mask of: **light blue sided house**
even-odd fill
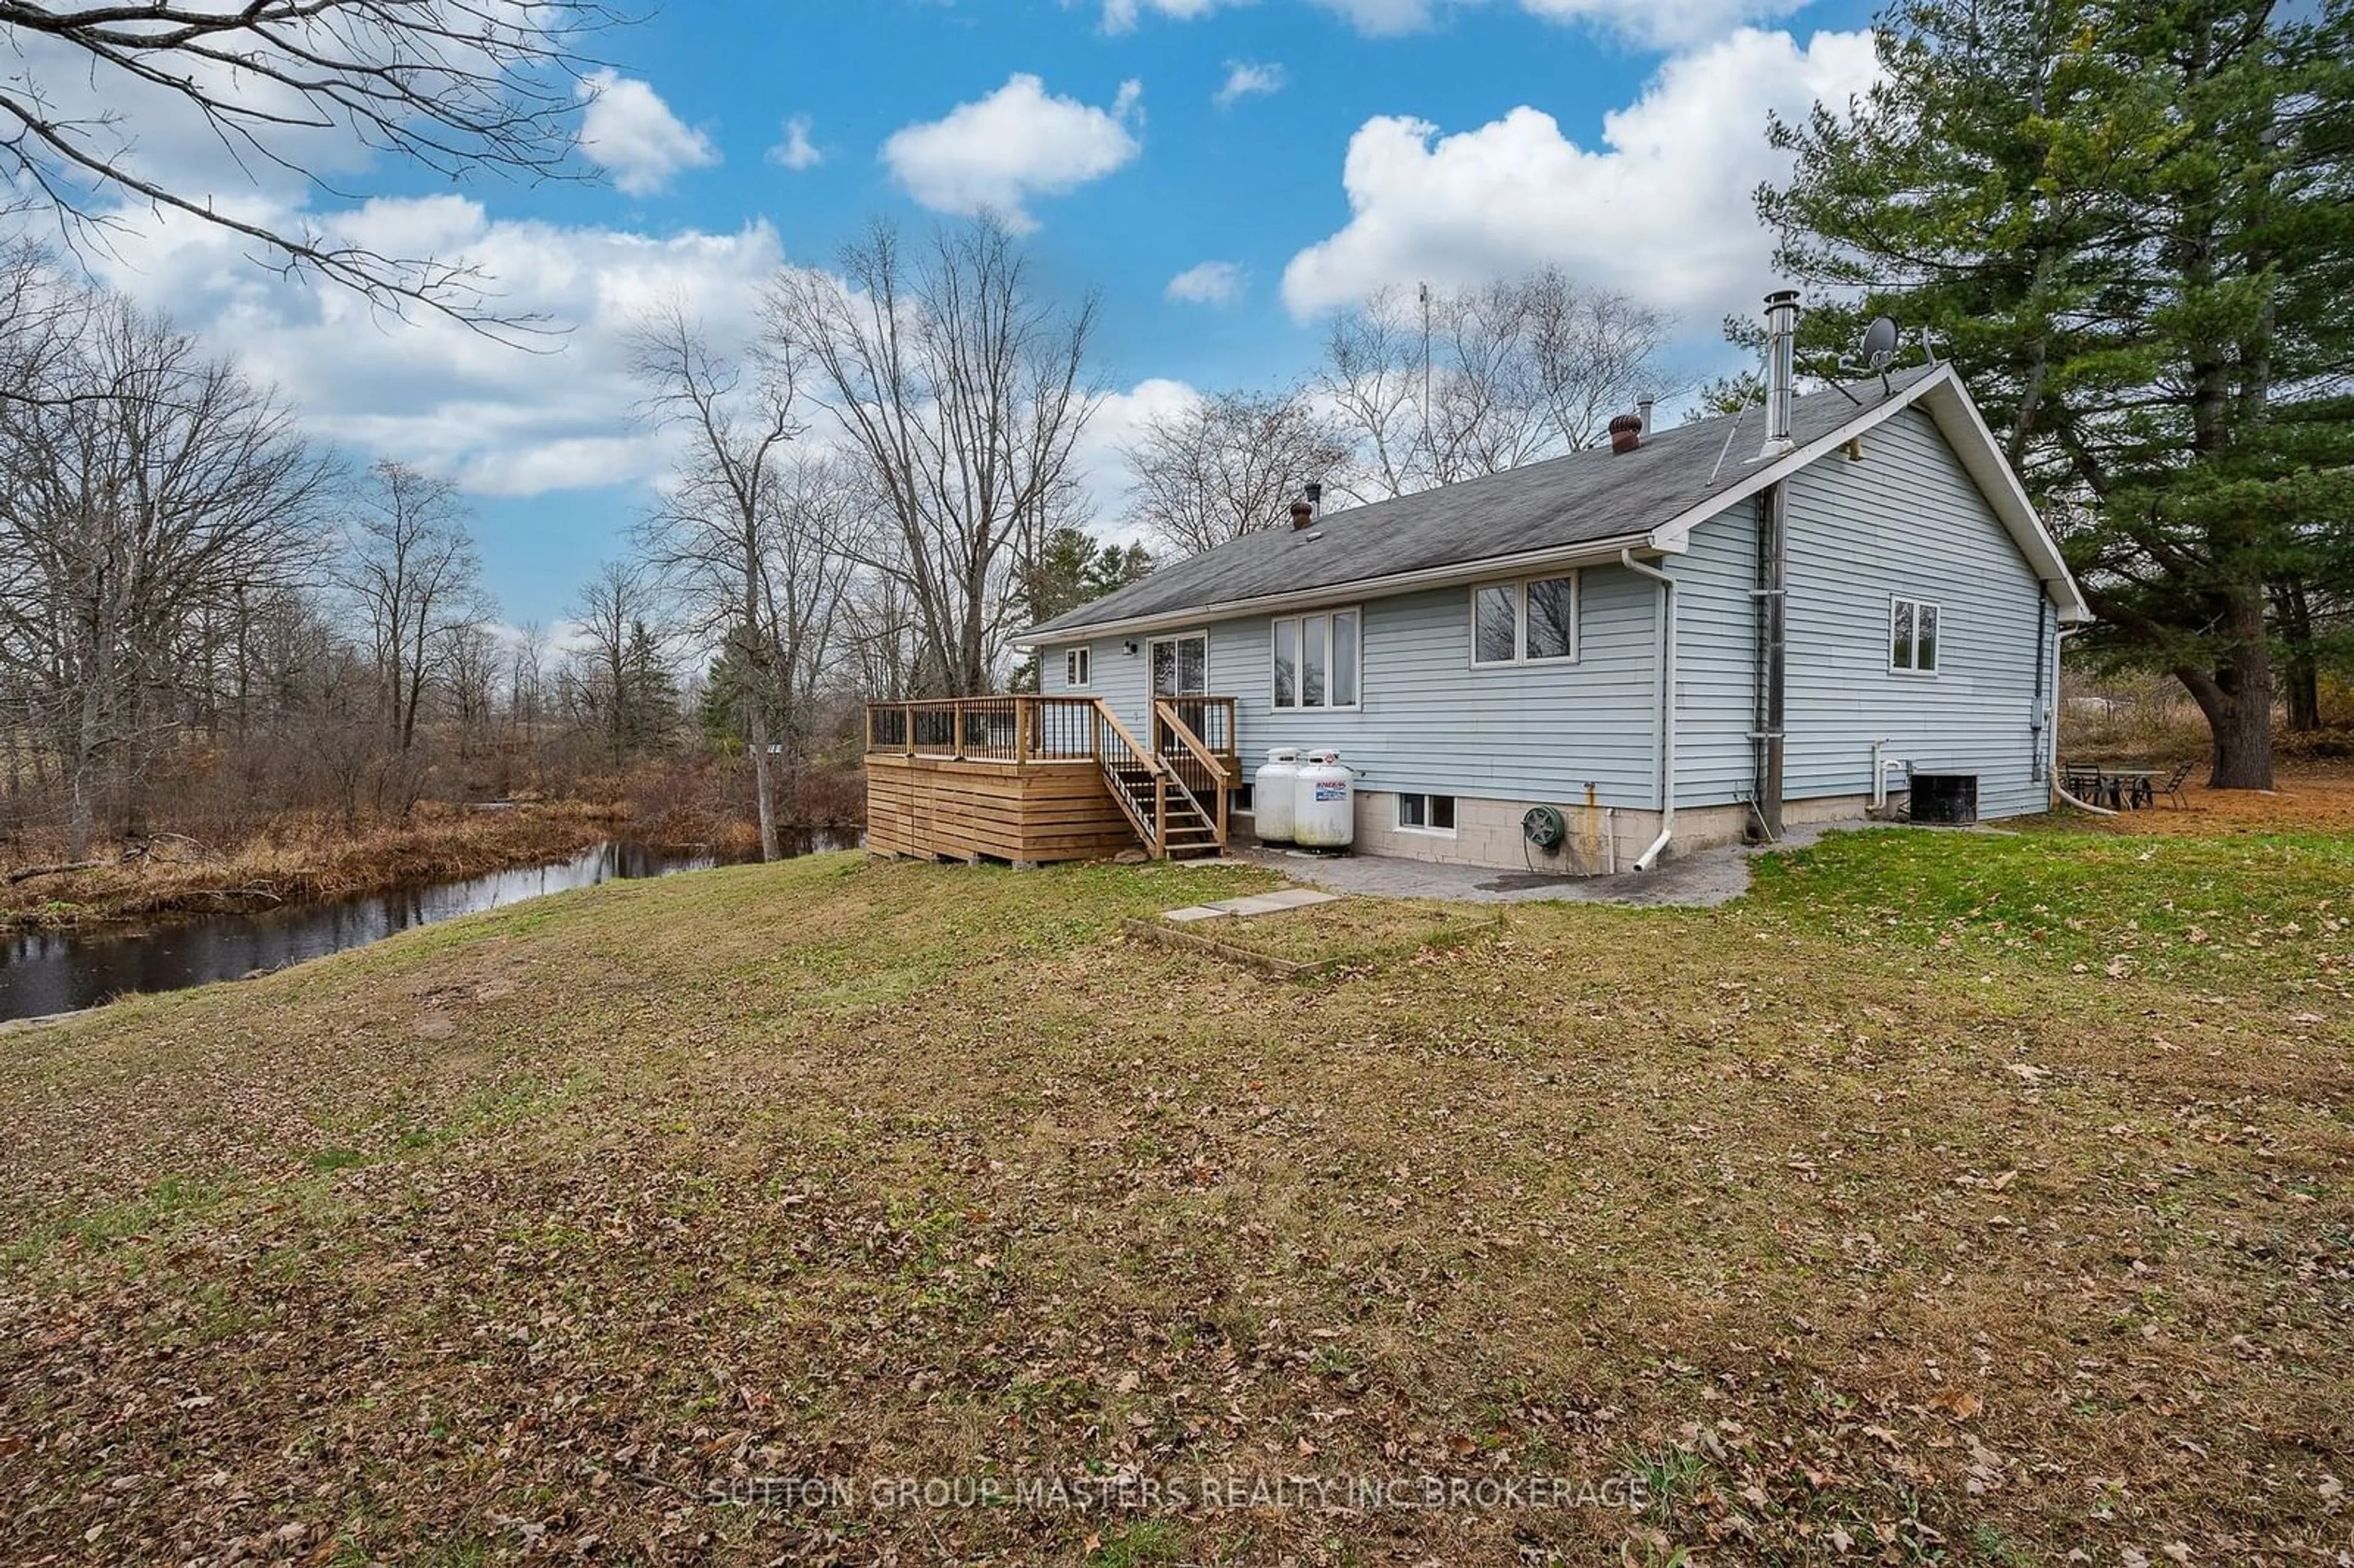
[[[1362,853],[1587,874],[1647,869],[1666,856],[1810,821],[1858,818],[1904,790],[1917,818],[2001,818],[2047,809],[2060,628],[2089,619],[2059,552],[1951,366],[1929,366],[1796,396],[1787,377],[1791,302],[1776,296],[1775,384],[1765,408],[1652,432],[1622,415],[1612,446],[1320,518],[1298,505],[1293,525],[1245,535],[1032,630],[1045,700],[1087,698],[1138,735],[1158,732],[1155,716],[1230,713],[1230,832],[1247,840],[1250,772],[1269,747],[1331,748],[1358,774],[1355,848]],[[1542,848],[1523,834],[1532,807],[1553,807],[1566,832]]]

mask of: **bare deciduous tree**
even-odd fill
[[[1659,363],[1673,318],[1621,294],[1585,287],[1550,268],[1520,279],[1455,291],[1383,291],[1331,323],[1318,387],[1357,448],[1355,492],[1364,500],[1393,496],[1505,470],[1593,444],[1615,413],[1628,411],[1639,397],[1679,391]]]
[[[304,569],[331,471],[296,436],[287,409],[227,362],[208,356],[194,339],[115,296],[83,292],[78,309],[51,319],[52,340],[21,361],[44,366],[35,398],[0,402],[0,651],[34,726],[46,732],[69,783],[73,853],[88,852],[101,789],[118,778],[124,788],[126,833],[145,832],[147,771],[139,764],[166,744],[184,714],[176,699],[209,680],[219,620],[243,613],[247,593],[287,586]]]
[[[573,656],[587,691],[587,716],[599,732],[613,763],[618,767],[644,738],[654,722],[639,705],[633,655],[658,620],[657,586],[642,563],[623,560],[604,563],[580,589],[571,615],[578,641]]]
[[[1219,393],[1146,421],[1140,435],[1121,450],[1134,480],[1128,516],[1178,558],[1201,554],[1244,534],[1287,524],[1288,503],[1311,482],[1336,493],[1347,488],[1354,451],[1348,429],[1339,419],[1318,409],[1302,390]]]
[[[778,494],[779,515],[771,535],[767,588],[779,707],[779,736],[788,766],[797,769],[810,752],[812,716],[819,711],[825,683],[834,673],[834,657],[862,560],[872,558],[875,529],[866,514],[856,467],[831,455],[803,454],[787,466]]]
[[[747,367],[712,347],[702,325],[677,302],[649,311],[633,334],[633,373],[647,393],[643,414],[651,424],[677,432],[686,444],[671,492],[646,521],[642,535],[652,560],[690,607],[690,630],[725,638],[726,669],[752,767],[763,860],[776,860],[779,852],[772,785],[769,716],[777,683],[768,565],[779,522],[783,456],[801,431],[790,359],[773,355]]]
[[[460,629],[451,637],[443,683],[448,698],[448,717],[454,726],[457,756],[462,759],[473,757],[490,739],[500,648],[497,635],[484,618]]]
[[[0,155],[21,205],[48,210],[70,245],[104,241],[121,208],[141,207],[183,214],[251,239],[280,270],[321,277],[398,312],[415,305],[495,327],[478,273],[460,259],[395,256],[308,228],[259,219],[143,166],[133,117],[142,110],[190,118],[240,164],[292,172],[328,190],[315,165],[339,143],[452,179],[487,171],[529,181],[569,175],[586,40],[620,18],[599,0],[261,0],[63,5],[0,0],[0,33],[14,66],[0,73],[0,109],[12,120]]]
[[[467,512],[453,485],[388,460],[372,467],[333,574],[364,621],[381,683],[387,737],[395,751],[411,751],[429,686],[447,673],[460,641],[490,613],[480,580],[481,564],[469,531]]]
[[[1557,269],[1546,269],[1522,281],[1521,290],[1536,386],[1557,442],[1565,450],[1584,449],[1605,439],[1611,417],[1627,412],[1644,396],[1664,398],[1688,390],[1691,380],[1670,374],[1661,361],[1676,326],[1673,315],[1623,293],[1580,285]]]
[[[510,737],[527,751],[536,743],[540,726],[548,715],[548,673],[550,641],[545,625],[534,620],[522,625],[508,650],[504,710]]]
[[[987,217],[939,229],[913,255],[885,223],[842,253],[842,279],[790,270],[775,282],[766,304],[772,343],[805,362],[895,536],[869,560],[896,577],[909,602],[925,667],[917,683],[946,694],[981,694],[992,688],[1024,608],[1016,590],[1022,564],[1034,558],[1055,526],[1068,520],[1075,446],[1098,398],[1086,366],[1097,313],[1092,297],[1065,312],[1035,291],[1021,248],[1003,225]]]

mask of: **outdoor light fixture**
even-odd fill
[[[1139,651],[1139,643],[1134,640],[1124,641],[1123,647],[1124,653],[1129,656],[1135,656]]]

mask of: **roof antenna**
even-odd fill
[[[1714,485],[1721,471],[1723,463],[1739,432],[1742,418],[1749,405],[1744,401],[1735,411],[1716,463],[1712,469],[1707,483],[1711,488]]]

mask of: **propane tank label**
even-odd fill
[[[1320,783],[1315,787],[1315,800],[1318,803],[1337,802],[1346,799],[1346,790],[1344,786]]]

